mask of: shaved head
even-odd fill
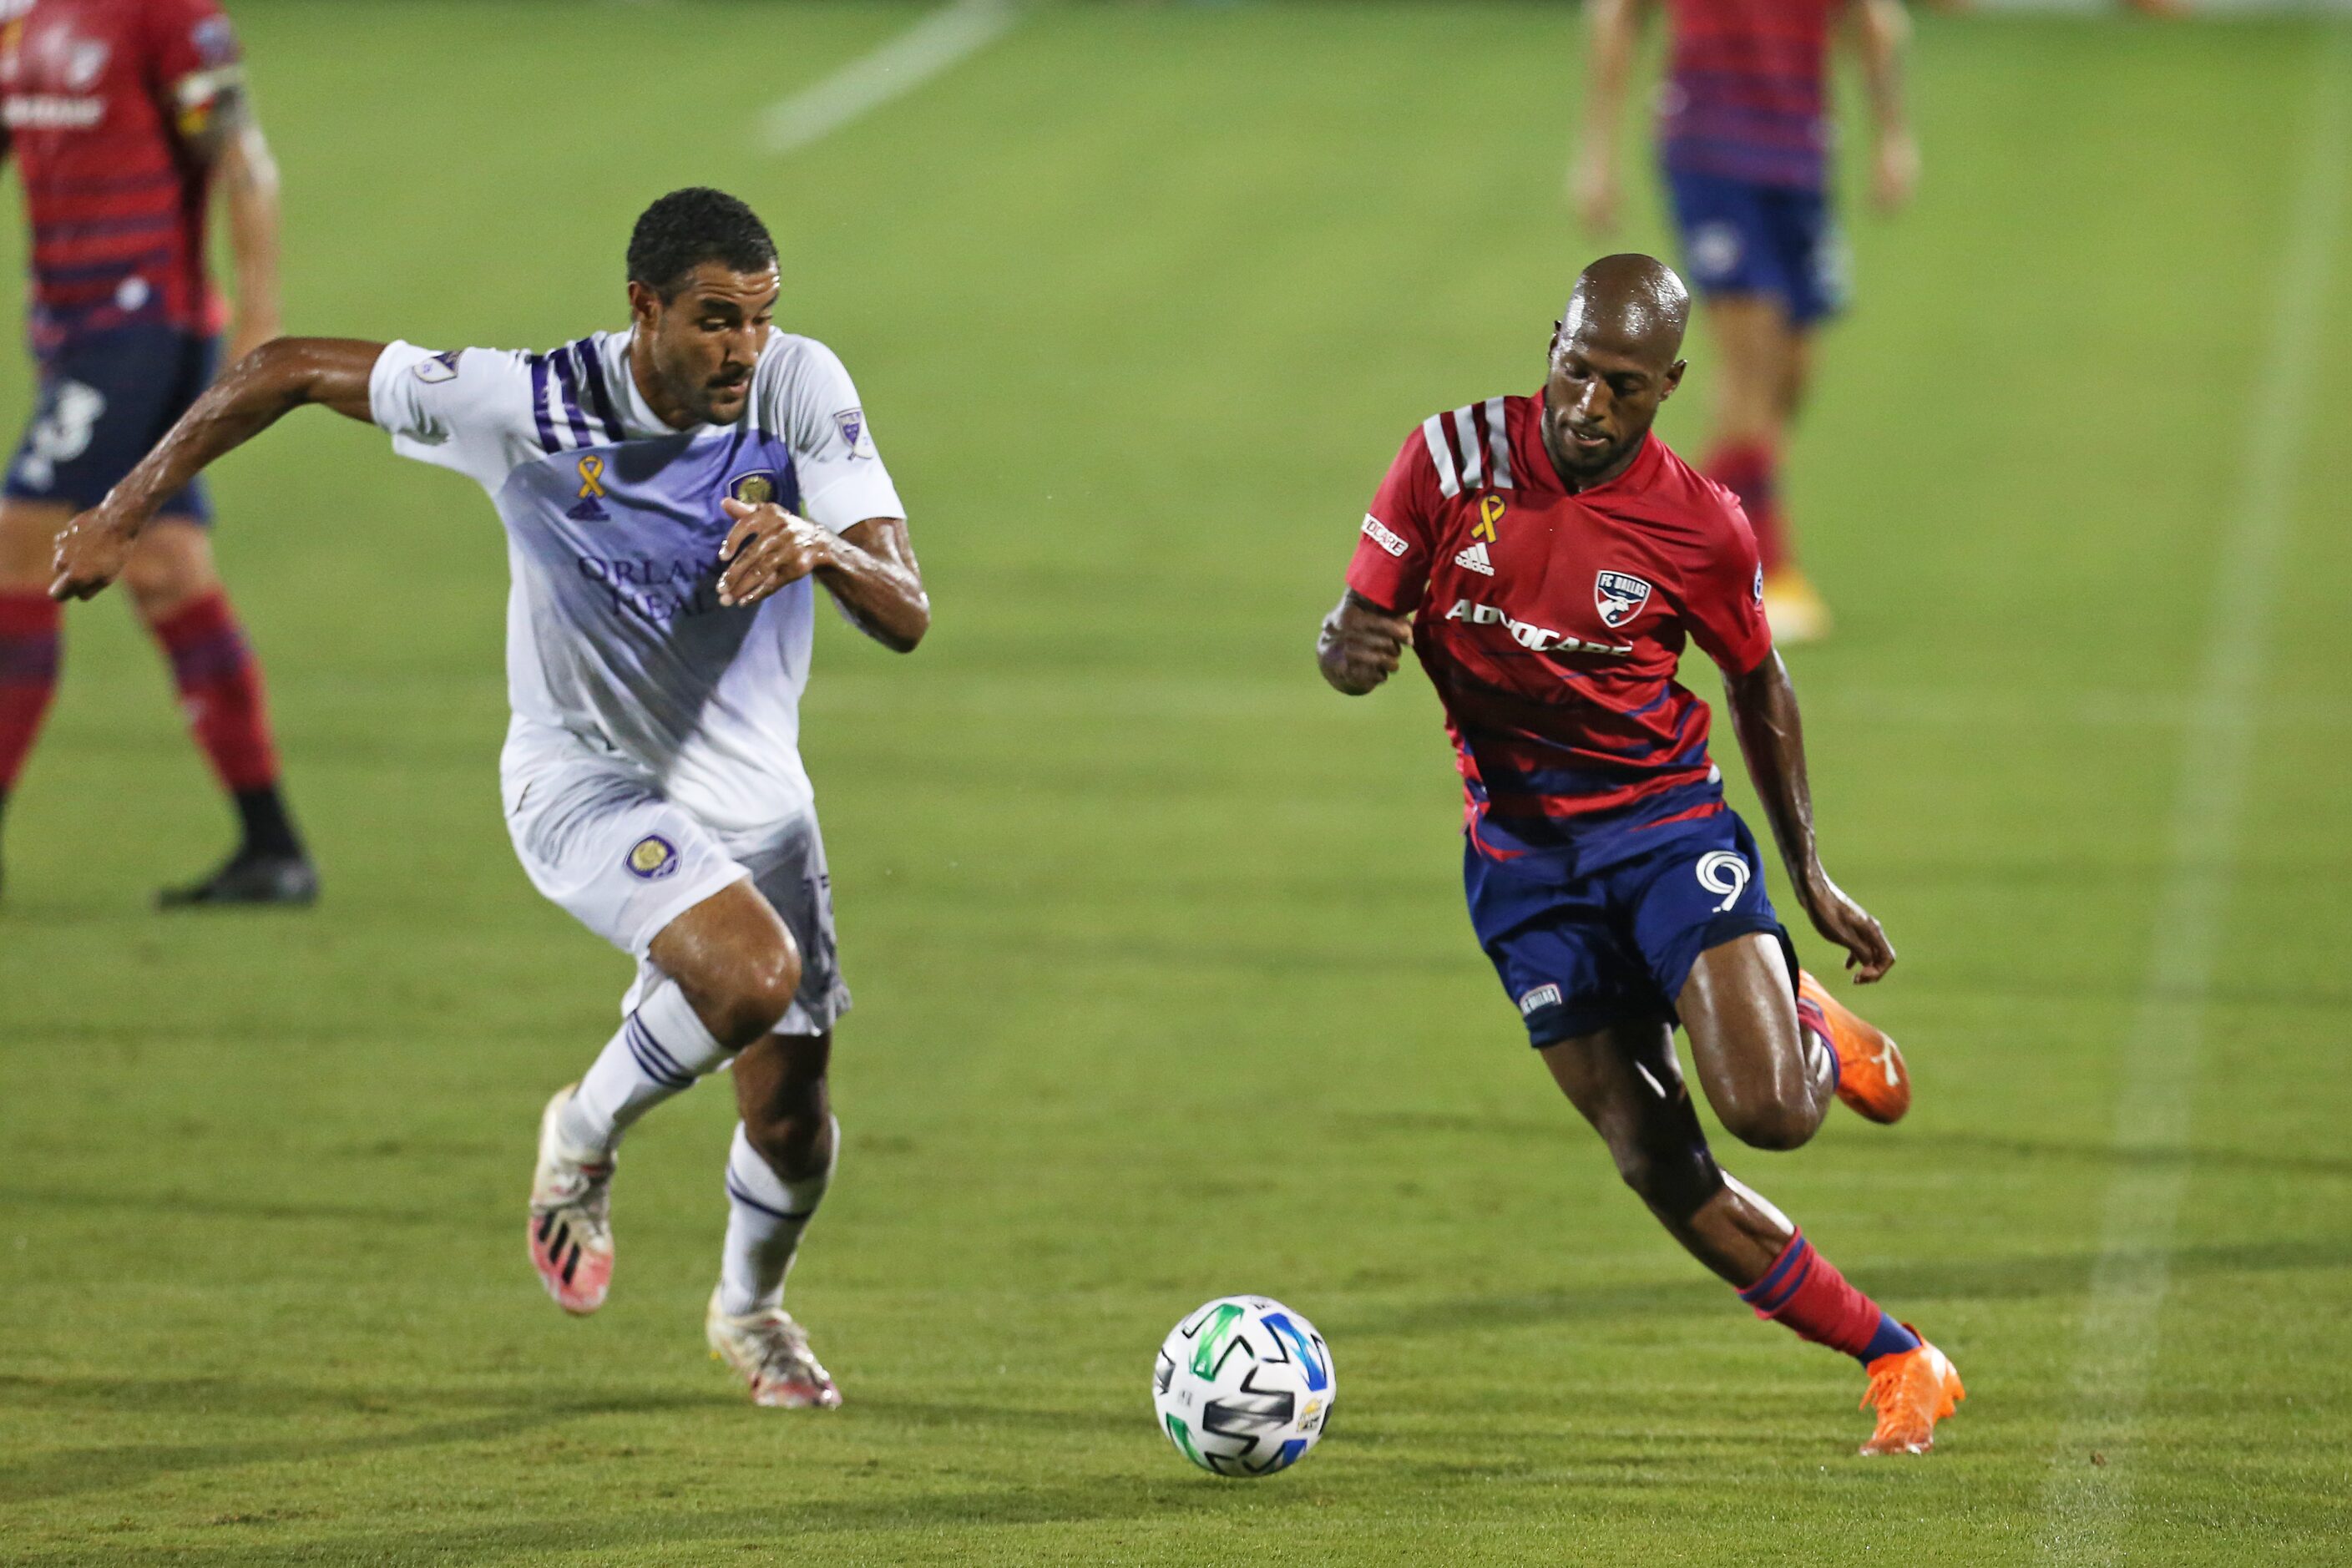
[[[1596,259],[1580,273],[1560,321],[1562,339],[1584,337],[1648,357],[1663,370],[1677,360],[1689,317],[1690,296],[1679,275],[1657,258],[1640,253],[1621,253]]]
[[[1542,428],[1544,442],[1557,469],[1571,491],[1607,482],[1630,467],[1643,445],[1660,405],[1676,390],[1685,367],[1679,355],[1690,310],[1689,291],[1673,269],[1647,254],[1622,253],[1599,258],[1581,271],[1551,340]]]

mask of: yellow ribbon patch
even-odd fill
[[[1473,529],[1473,536],[1491,542],[1497,540],[1496,526],[1505,512],[1507,504],[1503,498],[1490,493],[1481,500],[1482,522]]]
[[[581,498],[601,498],[606,494],[599,480],[604,467],[604,459],[593,455],[581,458],[578,463],[578,471],[583,482],[578,493]]]

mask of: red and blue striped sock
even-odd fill
[[[1802,1338],[1852,1354],[1866,1365],[1883,1357],[1917,1348],[1921,1340],[1854,1287],[1798,1231],[1761,1278],[1738,1294],[1761,1318],[1780,1322]]]
[[[61,606],[42,590],[0,592],[0,799],[13,788],[55,694],[60,665]]]

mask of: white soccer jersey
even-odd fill
[[[772,332],[758,363],[745,412],[735,424],[673,430],[646,407],[627,368],[628,333],[599,333],[541,355],[474,348],[439,353],[396,341],[379,358],[370,381],[371,412],[400,454],[466,473],[489,492],[508,533],[511,574],[508,640],[509,693],[517,725],[560,728],[637,766],[670,799],[716,827],[751,827],[809,810],[813,794],[797,750],[798,702],[808,675],[815,586],[805,577],[751,608],[719,606],[718,550],[733,523],[719,505],[723,497],[774,501],[836,532],[868,518],[905,516],[846,372],[835,353],[810,338]]]

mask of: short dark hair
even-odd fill
[[[778,253],[769,231],[746,203],[709,187],[688,187],[669,192],[648,206],[635,223],[627,251],[628,279],[653,289],[667,302],[696,267],[714,259],[739,272],[756,272],[775,264]]]

